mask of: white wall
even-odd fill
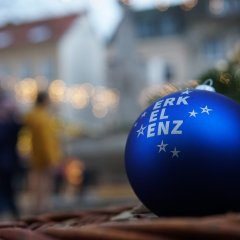
[[[104,46],[100,39],[96,36],[88,20],[87,15],[82,15],[75,21],[71,27],[62,38],[58,44],[59,74],[60,79],[64,80],[67,85],[81,84],[86,82],[90,83],[94,85],[105,85],[106,77],[106,64],[105,57]],[[62,111],[65,118],[73,122],[79,122],[91,129],[97,128],[101,127],[103,122],[95,118],[92,113],[89,106],[85,109],[73,109],[68,106],[63,107]]]
[[[97,37],[92,30],[89,22],[86,15],[79,17],[73,24],[72,26],[62,38],[59,43],[58,47],[59,57],[59,68],[60,76],[64,81],[68,83],[77,84],[85,82],[90,82],[94,84],[104,84],[105,80],[105,66],[104,47],[102,42]]]

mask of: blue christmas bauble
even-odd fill
[[[229,211],[240,211],[240,105],[228,98],[217,93],[200,90],[186,90],[174,93],[159,99],[145,110],[136,121],[129,134],[125,152],[125,164],[127,173],[131,186],[143,204],[155,213],[162,216],[201,215],[221,213]]]

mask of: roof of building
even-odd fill
[[[69,28],[77,17],[79,17],[79,14],[73,14],[71,15],[54,18],[34,21],[26,23],[14,25],[12,24],[6,25],[0,28],[0,49],[12,47],[25,45],[26,44],[37,44],[50,41],[55,41],[61,38],[61,37]]]

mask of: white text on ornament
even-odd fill
[[[154,112],[153,110],[150,116],[149,122],[157,121],[157,117],[159,112],[159,110],[155,110]],[[168,119],[168,116],[165,114],[166,108],[165,108],[161,109],[159,120],[160,118],[160,120],[167,119]]]
[[[183,123],[183,120],[175,120],[173,121],[159,122],[158,125],[158,127],[156,123],[153,123],[148,125],[147,134],[147,138],[152,137],[153,137],[156,135],[169,135],[167,134],[175,135],[182,134],[182,130],[180,128]]]
[[[160,109],[158,108],[169,106],[179,105],[183,104],[184,105],[188,105],[187,99],[191,96],[181,96],[176,99],[177,98],[169,98],[165,99],[165,102],[164,100],[160,100],[156,102],[153,108],[153,110]]]

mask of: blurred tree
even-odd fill
[[[199,76],[199,83],[202,84],[205,80],[210,79],[214,80],[213,81],[213,86],[216,90],[216,91],[229,97],[237,101],[238,102],[240,102],[240,47],[239,47],[230,60],[226,62],[222,62],[218,67],[211,69]]]

